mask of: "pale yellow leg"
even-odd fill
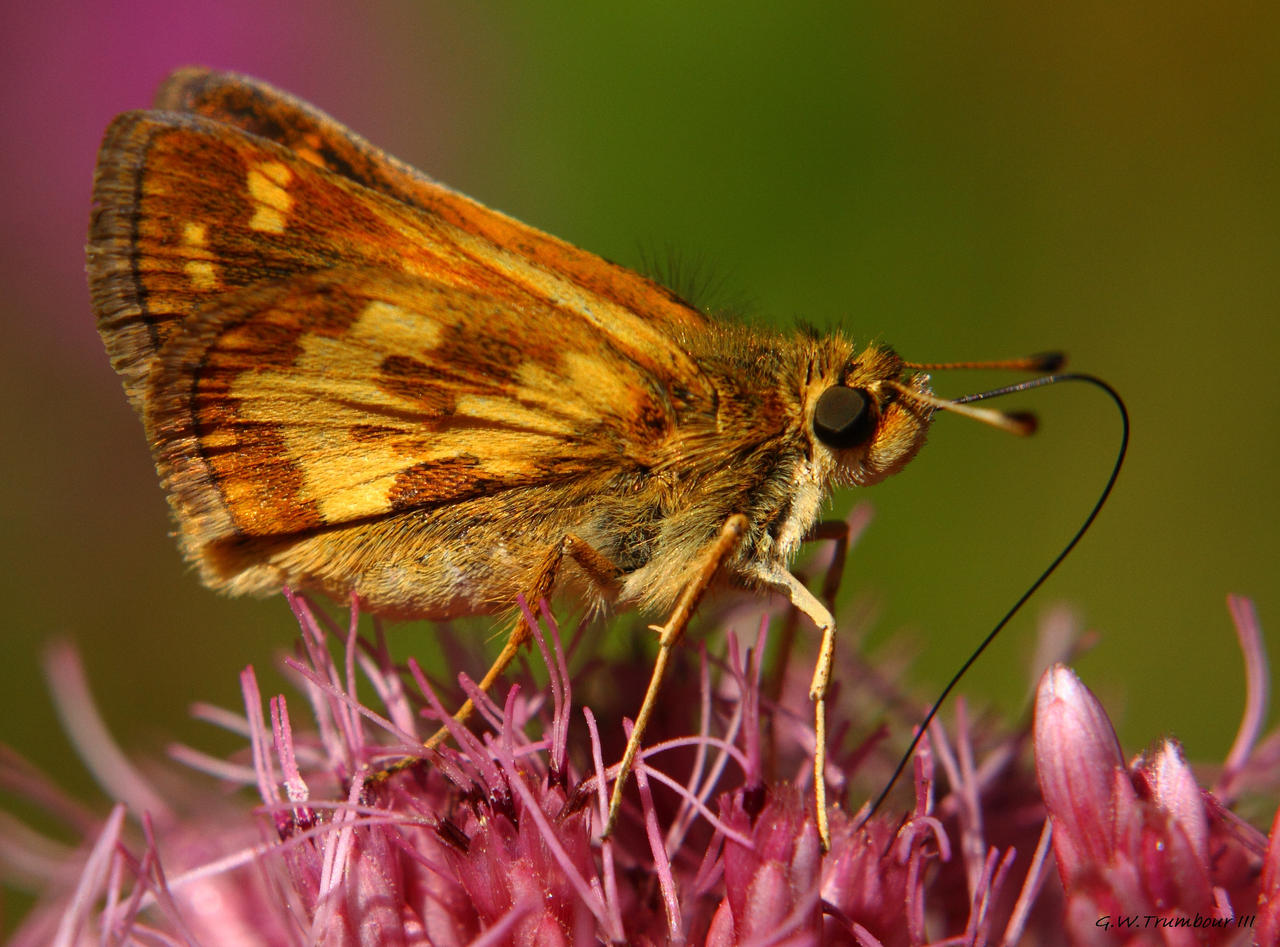
[[[478,684],[478,688],[481,693],[486,693],[493,683],[515,659],[521,646],[532,636],[522,615],[507,637],[503,649]],[[442,725],[435,733],[424,742],[424,748],[428,750],[434,749],[446,740],[450,734],[448,728]],[[452,718],[459,723],[465,723],[475,710],[474,702],[469,696]]]
[[[829,612],[834,611],[836,598],[844,571],[851,534],[850,522],[846,520],[830,520],[816,523],[805,536],[804,542],[830,541],[835,545],[832,558],[823,575],[822,600]],[[777,704],[785,681],[796,632],[797,617],[801,609],[795,608],[789,610],[774,652],[777,656],[767,693],[772,703]],[[774,770],[775,742],[772,738],[769,742],[768,773]],[[825,732],[825,716],[820,725]]]
[[[486,693],[497,678],[501,676],[518,655],[520,647],[533,636],[522,613],[516,620],[500,653],[478,684],[480,693]],[[526,599],[531,608],[536,608],[539,601],[550,595],[562,560],[565,544],[556,547],[544,560],[532,584],[533,588]],[[448,727],[442,725],[423,745],[427,750],[435,749],[449,737]],[[467,698],[452,718],[459,723],[465,723],[474,712],[475,704],[471,698]]]
[[[756,577],[786,596],[795,608],[809,617],[819,629],[822,636],[810,690],[810,699],[814,702],[815,722],[814,778],[815,815],[818,830],[824,850],[830,849],[830,832],[827,811],[825,776],[826,752],[826,718],[825,701],[830,682],[836,635],[835,622],[829,610],[798,580],[784,569],[770,569],[766,567],[755,570]]]
[[[606,824],[602,834],[607,837],[612,832],[621,807],[623,791],[641,744],[644,732],[654,708],[672,649],[682,637],[694,610],[709,585],[746,530],[748,524],[745,515],[735,514],[727,519],[715,541],[707,548],[697,573],[684,588],[668,621],[660,628],[659,651],[644,699],[627,742],[615,779]]]
[[[826,750],[826,715],[825,700],[829,686],[835,646],[835,623],[829,620],[822,630],[822,639],[810,690],[810,698],[814,703],[815,721],[814,790],[817,826],[824,851],[830,850],[830,831],[828,821],[825,776]]]
[[[539,601],[551,594],[563,558],[566,554],[581,566],[584,574],[607,598],[616,595],[619,570],[611,561],[580,538],[570,534],[562,542],[559,547],[547,556],[534,583],[534,590],[525,598],[532,609]],[[515,659],[520,649],[533,635],[522,613],[516,621],[499,655],[478,684],[479,692],[485,693]],[[452,717],[458,722],[463,724],[474,713],[475,705],[469,697]],[[448,738],[448,727],[442,726],[423,744],[427,750],[434,749]]]
[[[823,577],[822,599],[828,609],[833,610],[843,575],[849,547],[851,531],[849,522],[845,520],[829,520],[816,523],[805,537],[804,542],[831,541],[835,545],[832,559]]]

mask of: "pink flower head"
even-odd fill
[[[1114,729],[1100,703],[1068,668],[1057,664],[1044,673],[1037,692],[1034,737],[1037,772],[1052,826],[1053,849],[1067,897],[1066,928],[1074,943],[1247,943],[1256,927],[1259,912],[1267,924],[1266,890],[1276,884],[1264,877],[1259,888],[1267,841],[1262,834],[1232,815],[1213,795],[1200,787],[1175,742],[1167,739],[1152,753],[1125,764]]]
[[[635,782],[612,838],[599,838],[625,720],[606,692],[576,719],[569,661],[547,612],[535,640],[547,682],[523,675],[498,704],[461,679],[480,716],[474,730],[450,724],[451,743],[427,754],[421,744],[458,698],[441,699],[416,663],[397,668],[378,633],[371,643],[336,625],[302,599],[290,596],[302,633],[301,656],[286,661],[306,700],[263,699],[251,668],[243,673],[244,717],[203,706],[199,715],[243,735],[247,750],[223,761],[180,747],[174,754],[203,774],[142,771],[116,749],[95,713],[74,653],[62,648],[51,661],[55,687],[77,744],[117,804],[102,818],[69,801],[19,761],[0,753],[0,783],[44,805],[87,839],[80,851],[62,851],[11,820],[0,834],[0,867],[41,879],[40,900],[10,941],[17,947],[105,944],[300,945],[593,945],[598,943],[898,947],[985,944],[1129,943],[1276,942],[1280,933],[1280,845],[1231,815],[1223,802],[1248,789],[1274,793],[1280,738],[1256,751],[1264,701],[1255,700],[1213,794],[1201,790],[1173,743],[1127,766],[1102,707],[1067,669],[1054,667],[1038,693],[1035,744],[1043,802],[1018,754],[1026,735],[970,725],[963,700],[951,735],[935,722],[915,756],[910,809],[853,815],[830,808],[831,850],[822,851],[811,805],[812,728],[765,697],[760,682],[763,633],[744,655],[732,637],[718,686],[704,649],[698,668],[675,673],[635,769]],[[831,731],[873,733],[859,744],[834,738],[831,785],[849,785],[893,764],[881,730],[845,718]],[[595,661],[587,680],[626,683],[632,667]],[[840,679],[887,691],[868,668],[850,666]],[[1257,921],[1248,929],[1210,926],[1247,912]],[[1052,877],[1046,807],[1063,888]]]

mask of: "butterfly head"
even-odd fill
[[[814,454],[830,460],[835,481],[854,485],[872,485],[900,470],[923,445],[933,411],[927,374],[912,371],[897,355],[887,348],[872,346],[825,371],[812,372],[805,400],[806,427]]]
[[[972,405],[996,392],[950,400],[933,394],[926,369],[987,369],[1052,372],[1061,367],[1064,357],[1055,352],[1017,359],[985,362],[917,363],[904,361],[890,349],[872,345],[859,354],[827,361],[828,368],[823,371],[821,358],[812,363],[805,399],[805,420],[814,455],[828,460],[834,482],[857,485],[871,485],[900,470],[922,447],[935,410],[945,410],[1021,436],[1035,432],[1035,417],[1025,413],[1006,413]]]

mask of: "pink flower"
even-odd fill
[[[18,761],[0,757],[0,779],[78,827],[87,840],[81,851],[60,851],[15,823],[0,835],[0,858],[39,881],[40,901],[13,937],[12,944],[540,945],[544,944],[885,945],[1100,942],[1182,943],[1178,938],[1275,937],[1280,927],[1280,850],[1224,808],[1239,791],[1275,791],[1277,753],[1254,751],[1263,708],[1252,713],[1213,795],[1201,790],[1172,745],[1126,767],[1105,712],[1068,670],[1053,668],[1040,688],[1035,739],[1044,803],[1018,754],[1025,735],[971,727],[962,701],[950,736],[936,723],[915,758],[909,809],[869,814],[830,809],[832,849],[821,850],[807,784],[813,735],[787,705],[766,701],[759,681],[764,632],[744,656],[732,636],[718,685],[706,658],[674,675],[636,770],[636,785],[612,838],[598,838],[627,713],[636,706],[625,667],[595,661],[576,680],[549,614],[536,641],[547,682],[525,676],[510,686],[502,704],[476,693],[481,722],[474,732],[454,725],[452,745],[425,756],[420,743],[460,695],[443,700],[417,666],[395,667],[378,633],[371,644],[338,627],[303,599],[290,597],[302,631],[302,657],[286,661],[306,700],[262,699],[252,668],[243,673],[244,717],[202,706],[198,714],[245,736],[246,752],[222,761],[179,747],[177,757],[205,773],[142,772],[114,747],[96,716],[74,653],[62,648],[51,661],[56,691],[86,758],[118,804],[102,819],[64,798]],[[854,745],[837,734],[868,729],[834,720],[831,785],[878,781],[893,759],[882,729]],[[1246,910],[1258,915],[1252,929],[1100,929],[1097,918],[1149,913],[1158,919],[1243,917]],[[579,716],[573,708],[576,683],[611,682]],[[1064,895],[1049,868],[1045,807]],[[871,670],[849,664],[840,679],[868,682]],[[210,777],[257,794],[218,791]],[[387,764],[416,757],[423,761],[389,771]]]
[[[1268,855],[1266,836],[1232,815],[1214,795],[1200,787],[1175,742],[1166,739],[1154,752],[1126,764],[1113,728],[1101,704],[1068,668],[1057,664],[1044,673],[1037,693],[1034,733],[1037,770],[1052,828],[1053,849],[1067,897],[1066,925],[1070,938],[1079,943],[1189,944],[1247,942],[1254,930],[1265,936],[1261,943],[1276,943],[1277,855],[1274,838]],[[1261,642],[1252,613],[1232,601],[1248,660],[1262,663]],[[1247,717],[1242,733],[1254,725]]]

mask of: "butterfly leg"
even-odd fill
[[[814,793],[817,827],[824,850],[830,849],[830,833],[827,812],[825,772],[826,764],[826,697],[830,683],[836,635],[835,622],[828,608],[797,579],[783,568],[760,567],[754,575],[765,584],[787,597],[793,606],[811,619],[821,632],[821,641],[809,695],[814,704],[815,737],[814,760]]]
[[[615,563],[584,540],[573,534],[568,534],[562,544],[563,553],[571,558],[580,568],[588,581],[603,598],[610,601],[616,599],[621,586],[622,571]]]
[[[834,548],[832,558],[823,574],[821,599],[829,611],[834,612],[836,597],[838,593],[850,544],[856,528],[847,520],[829,520],[816,523],[804,537],[804,542],[832,541]],[[790,609],[784,626],[781,641],[776,647],[778,658],[774,677],[775,687],[770,695],[775,701],[780,695],[780,689],[785,676],[796,628],[796,616],[800,614],[799,609]]]
[[[501,651],[476,687],[484,694],[517,657],[520,649],[533,635],[523,614],[517,617]],[[534,576],[530,592],[525,595],[525,600],[532,604],[550,596],[568,543],[562,543],[556,545],[545,557]],[[452,718],[459,723],[465,723],[475,710],[475,703],[469,696]],[[442,726],[423,744],[427,750],[434,749],[449,737],[447,726]]]
[[[838,593],[851,540],[858,528],[850,520],[828,520],[814,524],[804,538],[804,542],[832,541],[834,547],[832,557],[823,574],[821,600],[829,612],[834,612],[836,597]],[[787,614],[778,643],[775,647],[776,658],[768,695],[775,705],[781,696],[781,690],[785,681],[797,629],[798,616],[802,613],[799,608],[790,608]],[[770,749],[770,767],[772,770],[774,750]]]
[[[711,582],[746,530],[747,517],[735,513],[725,521],[717,537],[704,552],[696,573],[684,588],[669,618],[663,626],[654,628],[659,634],[659,650],[644,699],[631,731],[615,778],[607,820],[603,833],[606,838],[612,831],[621,807],[623,791],[641,744],[643,734],[654,709],[672,649],[681,640],[695,608]]]
[[[848,520],[828,520],[816,523],[805,537],[804,542],[823,541],[832,541],[834,548],[832,559],[824,574],[821,597],[828,610],[834,610],[836,597],[838,593],[854,528]]]
[[[579,566],[589,581],[605,598],[616,598],[621,572],[614,563],[581,538],[570,534],[546,556],[535,577],[532,591],[524,597],[531,605],[549,596],[555,584],[563,559],[567,555]],[[517,619],[501,651],[477,686],[484,694],[515,659],[520,649],[531,637],[531,631],[522,613]],[[463,724],[474,712],[475,704],[469,697],[452,717]],[[425,742],[426,749],[432,749],[448,738],[448,730],[443,726]]]

